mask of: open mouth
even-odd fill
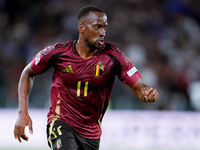
[[[104,44],[104,40],[99,40],[99,44],[103,45]]]

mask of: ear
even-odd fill
[[[80,23],[78,26],[78,29],[80,33],[83,33],[85,30],[85,26],[84,25]]]

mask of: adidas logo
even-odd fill
[[[65,72],[69,72],[74,73],[72,68],[70,64],[69,66],[62,70]]]

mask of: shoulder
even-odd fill
[[[57,43],[54,45],[54,49],[64,48],[67,47],[71,47],[72,46],[74,41],[70,41],[66,42]]]
[[[124,61],[129,62],[130,61],[123,51],[118,48],[118,47],[113,44],[106,42],[105,41],[105,45],[103,46],[105,46],[103,50],[104,53],[108,55],[116,58],[117,59],[122,60],[126,60]]]
[[[47,46],[42,50],[40,52],[41,57],[42,57],[48,54],[53,54],[66,51],[67,49],[65,48],[70,47],[72,47],[73,43],[73,41],[68,41],[70,42],[65,42],[57,43],[53,45]]]
[[[45,49],[43,51],[49,52],[53,50],[59,50],[57,49],[62,50],[62,48],[71,47],[73,45],[73,41],[68,41],[70,42],[66,42],[56,43],[56,44],[45,47]]]
[[[121,51],[118,47],[113,44],[106,42],[104,44],[104,52],[108,53],[117,52],[121,52]]]

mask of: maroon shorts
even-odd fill
[[[50,122],[47,126],[47,136],[49,147],[53,149],[54,150],[99,150],[99,147],[100,139],[88,139],[81,136],[78,132],[73,129],[67,124],[61,121],[57,120],[53,122]]]

